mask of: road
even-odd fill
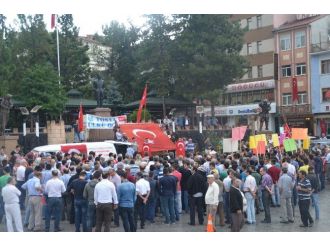
[[[298,227],[301,223],[299,211],[298,207],[295,208],[295,212],[296,216],[294,224],[284,224],[280,223],[280,208],[271,208],[272,224],[264,224],[259,222],[264,219],[264,213],[256,214],[257,223],[253,225],[249,225],[245,224],[241,232],[326,232],[330,230],[330,211],[328,207],[330,200],[330,185],[327,185],[326,189],[320,193],[320,220],[315,222],[313,227],[304,228]],[[138,229],[138,232],[204,232],[206,226],[195,225],[197,226],[192,226],[188,225],[189,219],[189,214],[182,214],[180,221],[173,225],[166,225],[162,224],[163,219],[157,216],[154,224],[147,223],[144,229]],[[74,232],[74,225],[70,225],[67,221],[61,221],[61,227],[64,232]],[[226,232],[231,231],[227,224],[225,227],[217,226],[217,232]],[[117,228],[111,227],[111,232],[124,232],[122,225]],[[0,232],[6,232],[6,227],[3,222],[0,226]],[[310,210],[312,217],[315,218],[315,211],[311,206]],[[196,214],[196,223],[198,218]],[[52,222],[51,227],[54,226]],[[206,216],[205,221],[206,223]]]

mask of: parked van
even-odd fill
[[[134,144],[127,142],[105,141],[107,142],[96,142],[76,143],[58,144],[35,147],[32,151],[38,156],[42,153],[49,153],[54,154],[59,152],[64,153],[80,153],[88,155],[91,151],[95,152],[96,156],[101,155],[107,160],[109,157],[109,153],[125,155],[128,147]]]

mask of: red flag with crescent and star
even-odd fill
[[[141,117],[143,108],[146,104],[147,96],[147,85],[146,85],[141,99],[140,104],[137,115],[137,123],[140,123],[141,121]]]
[[[83,111],[82,104],[80,104],[80,107],[78,117],[78,130],[79,132],[83,131],[83,117],[84,119],[83,115]]]
[[[185,157],[185,144],[183,140],[181,139],[179,139],[176,144],[176,157],[182,156]]]

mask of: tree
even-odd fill
[[[41,105],[43,110],[44,110],[53,118],[59,117],[62,113],[65,107],[65,104],[67,99],[64,91],[63,86],[59,86],[58,82],[58,78],[57,74],[52,65],[48,63],[44,65],[34,65],[25,72],[23,81],[22,85],[22,89],[20,93],[19,98],[23,100],[27,107],[33,107],[36,105]]]
[[[112,21],[109,25],[105,25],[103,28],[104,38],[96,37],[101,43],[107,46],[111,47],[111,51],[107,54],[104,60],[104,65],[108,68],[105,72],[105,77],[111,77],[118,82],[119,87],[118,88],[120,92],[123,96],[123,100],[126,102],[133,100],[137,96],[135,88],[136,82],[136,55],[135,57],[137,43],[139,36],[139,29],[132,24],[128,28],[121,24],[116,21]]]
[[[246,66],[246,60],[239,54],[242,48],[244,31],[240,27],[238,23],[231,22],[228,15],[178,15],[176,17],[180,32],[177,33],[177,37],[174,41],[177,48],[175,52],[176,56],[175,63],[176,73],[178,76],[176,82],[176,91],[190,98],[197,97],[202,94],[218,89],[223,89],[225,85],[232,82],[236,78],[240,78],[244,73],[244,69]]]
[[[89,58],[87,54],[88,46],[82,44],[82,43],[79,39],[79,29],[74,25],[73,20],[73,16],[70,14],[66,14],[58,17],[58,20],[60,28],[59,30],[60,58],[61,81],[66,91],[72,88],[84,89],[89,82],[90,78]],[[54,31],[52,35],[54,45],[53,46],[52,64],[57,68],[56,41],[56,34]]]
[[[123,103],[123,99],[121,94],[119,90],[119,86],[117,82],[117,81],[114,80],[112,78],[106,88],[106,100],[108,104],[113,105],[119,105]]]
[[[149,111],[145,109],[143,109],[141,114],[142,118],[141,116],[142,121],[148,122],[151,118],[151,115]],[[137,118],[138,109],[137,109],[132,112],[132,113],[128,115],[128,122],[136,122]]]

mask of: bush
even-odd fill
[[[145,109],[142,110],[141,118],[141,122],[147,122],[151,119],[151,115],[149,111]],[[128,122],[136,122],[137,118],[138,109],[136,110],[135,110],[130,114],[128,116]]]

